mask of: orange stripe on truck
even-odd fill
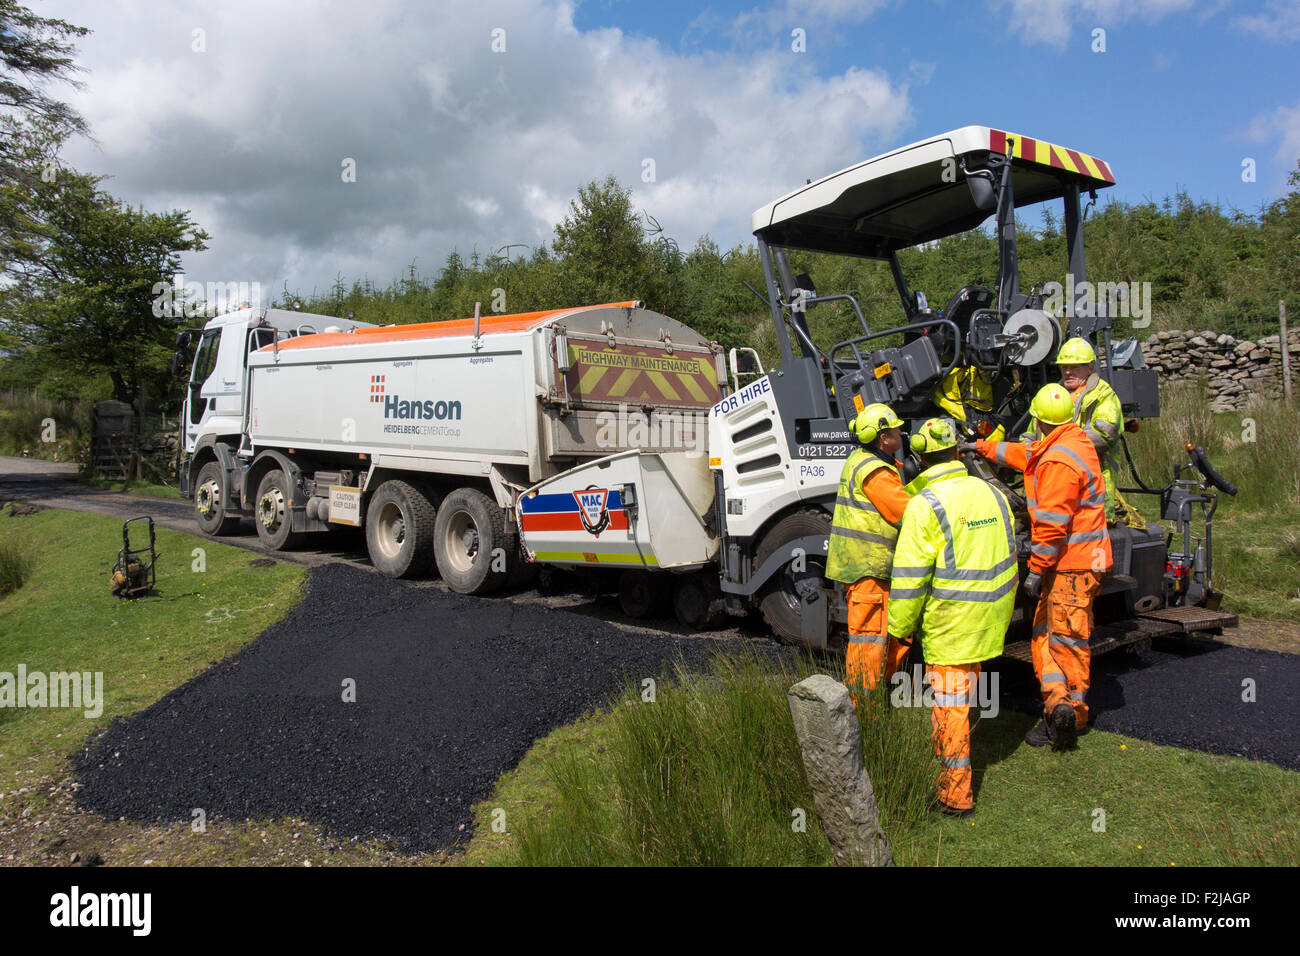
[[[357,329],[353,332],[308,334],[281,341],[278,346],[279,350],[390,341],[397,341],[473,335],[475,319],[463,319]],[[480,334],[485,334],[527,331],[558,315],[584,308],[633,307],[638,303],[634,300],[515,314],[482,316],[479,321]],[[265,346],[262,351],[270,350],[274,346]]]

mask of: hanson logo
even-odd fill
[[[411,401],[403,400],[397,395],[384,395],[384,418],[431,420],[460,420],[462,416],[462,403],[458,401],[415,400]]]

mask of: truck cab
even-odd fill
[[[193,497],[195,474],[190,473],[199,449],[220,442],[234,448],[241,448],[245,431],[247,366],[249,353],[303,335],[329,331],[346,331],[372,325],[352,320],[289,310],[257,308],[245,308],[214,317],[201,329],[183,331],[177,335],[174,368],[181,368],[188,346],[196,345],[182,407],[184,434],[179,480],[182,497]]]

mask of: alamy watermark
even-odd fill
[[[1132,328],[1144,328],[1150,325],[1152,295],[1151,282],[1108,282],[1094,283],[1087,281],[1076,282],[1072,274],[1067,274],[1064,285],[1055,281],[1047,282],[1043,288],[1045,310],[1053,314],[1064,314],[1065,318],[1090,317],[1098,314],[1099,303],[1106,303],[1105,316],[1131,319]]]
[[[931,684],[925,680],[923,668],[916,664],[910,674],[905,670],[897,671],[890,679],[890,703],[896,707],[917,707],[934,708],[936,692]],[[999,671],[966,672],[966,683],[970,690],[965,696],[967,705],[977,710],[982,717],[995,718],[999,712],[999,698],[1000,676]],[[957,696],[940,692],[940,697],[945,699]],[[938,703],[945,706],[950,706],[942,698]]]
[[[0,672],[0,707],[19,708],[66,708],[83,709],[85,718],[98,718],[103,713],[103,672],[54,672],[28,671],[25,664],[19,664],[16,672]]]
[[[210,282],[186,281],[184,273],[175,273],[172,282],[160,281],[155,283],[151,291],[154,296],[152,310],[155,318],[178,317],[193,318],[201,315],[214,316],[243,308],[261,308],[262,296],[260,282],[233,281],[227,282]]]
[[[614,449],[630,448],[679,449],[694,455],[701,455],[706,451],[708,413],[688,410],[655,410],[648,415],[639,410],[629,410],[628,404],[620,403],[618,412],[604,411],[597,415],[596,443],[598,447]]]

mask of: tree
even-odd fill
[[[116,399],[136,403],[143,389],[160,396],[168,387],[168,364],[178,320],[172,310],[155,308],[156,284],[167,282],[180,268],[180,253],[205,249],[208,234],[191,221],[188,211],[151,212],[129,208],[98,188],[100,178],[64,170],[54,183],[42,183],[33,198],[34,208],[51,231],[15,284],[0,291],[0,314],[7,316],[9,329],[41,366],[73,376],[108,373]]]
[[[74,39],[90,32],[61,20],[40,17],[13,0],[0,0],[0,270],[10,271],[14,258],[21,262],[44,228],[28,200],[39,184],[57,172],[57,150],[70,135],[87,132],[84,119],[68,105],[50,96],[45,87],[54,80],[78,86],[73,77],[80,68],[73,63]]]
[[[569,303],[575,305],[643,298],[649,308],[665,308],[670,294],[670,282],[663,250],[654,248],[646,240],[640,218],[632,208],[629,190],[621,186],[615,177],[609,176],[602,183],[592,182],[579,187],[577,199],[571,200],[568,214],[555,228],[554,251],[560,260],[560,277]]]

